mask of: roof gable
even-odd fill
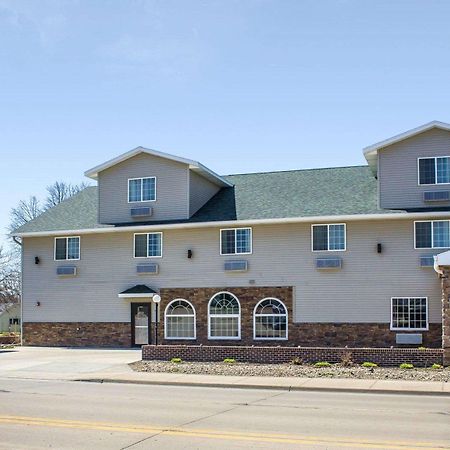
[[[90,169],[85,172],[85,176],[97,180],[99,172],[121,163],[137,155],[142,153],[185,164],[192,170],[221,187],[232,186],[225,179],[203,165],[199,162],[151,149],[145,148],[140,146]]]
[[[450,124],[444,122],[436,121],[432,121],[425,124],[394,136],[364,148],[363,151],[365,157],[373,173],[376,174],[377,172],[377,165],[378,151],[386,147],[397,143],[415,136],[419,134],[423,133],[432,129],[441,129],[446,131],[450,131]]]

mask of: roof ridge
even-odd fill
[[[255,172],[239,173],[223,175],[222,176],[230,177],[235,176],[251,175],[266,174],[276,173],[299,172],[313,171],[326,170],[344,169],[353,168],[369,168],[368,164],[363,164],[359,165],[328,167],[319,168],[297,169],[292,169],[273,171],[265,171]]]

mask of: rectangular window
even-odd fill
[[[251,228],[238,228],[234,229],[224,229],[220,231],[220,236],[221,244],[220,246],[222,255],[239,254],[250,254],[252,251],[252,232]]]
[[[156,177],[148,177],[146,178],[136,178],[128,180],[128,203],[137,202],[156,201]]]
[[[312,251],[341,251],[346,250],[346,228],[345,224],[325,224],[321,225],[312,225]]]
[[[138,233],[134,235],[134,257],[137,258],[158,257],[162,257],[162,232],[157,232],[153,233]]]
[[[55,243],[54,256],[55,260],[76,260],[80,259],[80,237],[64,237],[60,238],[55,238]]]
[[[422,185],[445,184],[450,184],[450,157],[446,156],[442,157],[420,158],[418,159],[419,179],[419,184]]]
[[[450,248],[450,220],[439,220],[437,221],[419,221],[415,222],[415,249],[428,248]]]
[[[428,315],[427,298],[406,298],[403,297],[399,298],[391,298],[391,330],[428,330]]]

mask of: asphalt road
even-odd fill
[[[47,380],[0,378],[0,448],[13,449],[27,448],[88,449],[231,449],[239,448],[278,449],[302,448],[309,449],[397,449],[450,448],[450,401],[448,397],[279,391],[116,384],[102,384],[55,380]]]

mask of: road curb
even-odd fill
[[[147,385],[170,386],[195,387],[222,388],[247,389],[272,390],[292,391],[329,392],[376,394],[414,395],[421,396],[445,396],[450,397],[450,392],[440,391],[431,391],[407,390],[401,389],[397,390],[393,389],[382,389],[372,388],[368,389],[362,388],[348,388],[326,387],[290,386],[264,385],[255,384],[251,385],[235,383],[236,384],[210,383],[202,383],[175,381],[161,381],[141,380],[102,378],[87,378],[72,380],[79,382],[102,383],[128,384]]]

